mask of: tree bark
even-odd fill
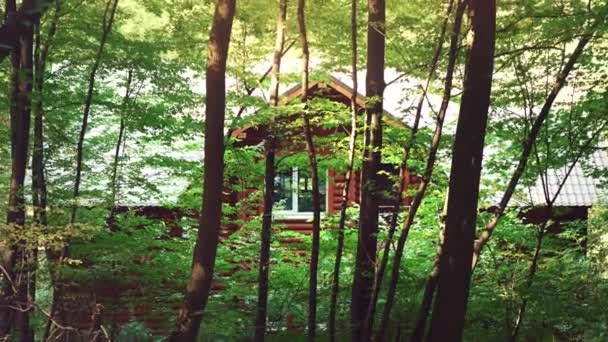
[[[27,168],[33,73],[33,30],[35,22],[21,18],[17,20],[16,4],[14,0],[8,0],[6,4],[7,22],[14,26],[16,30],[16,47],[11,54],[10,103],[11,173],[9,187],[8,210],[7,215],[8,237],[1,243],[0,250],[2,271],[2,307],[0,311],[0,339],[9,337],[12,327],[17,341],[33,341],[33,332],[29,324],[30,303],[29,278],[32,260],[30,253],[35,247],[29,246],[29,242],[19,238],[21,232],[25,227],[26,214],[25,207],[24,182]],[[32,6],[32,0],[23,2],[23,6]],[[5,305],[21,308],[19,310],[7,308]]]
[[[552,207],[548,205],[545,215],[547,215],[538,231],[536,245],[533,258],[530,265],[529,272],[526,279],[526,288],[530,288],[533,283],[533,279],[536,273],[538,266],[542,245],[546,232],[547,225],[552,211]],[[522,323],[526,308],[527,308],[528,298],[524,298],[518,310],[514,328],[510,337],[508,341],[515,342],[516,340]]]
[[[206,73],[206,84],[207,94],[206,98],[204,182],[202,206],[197,241],[194,248],[192,268],[184,302],[177,317],[175,331],[170,335],[169,341],[196,341],[203,316],[204,309],[209,297],[212,281],[222,215],[222,197],[224,162],[224,124],[226,105],[226,66],[233,21],[236,7],[236,0],[218,0],[216,7],[208,45],[208,57]]]
[[[119,189],[118,174],[118,169],[120,161],[121,146],[123,145],[123,140],[125,135],[126,123],[124,115],[126,114],[124,112],[128,107],[131,95],[131,87],[133,76],[133,71],[134,70],[130,69],[127,76],[125,93],[121,107],[119,133],[115,148],[114,158],[112,166],[111,183],[111,204],[110,202],[111,210],[116,204],[116,197],[118,193]]]
[[[304,105],[303,117],[304,127],[304,135],[307,147],[309,163],[310,163],[311,177],[313,215],[312,230],[312,244],[309,281],[308,318],[307,324],[308,332],[308,341],[313,342],[316,336],[317,279],[320,242],[320,224],[321,200],[319,190],[319,180],[317,158],[308,111],[309,64],[310,54],[306,28],[305,9],[305,0],[298,0],[297,17],[299,31],[302,48],[302,93],[301,98]]]
[[[384,333],[388,330],[391,312],[394,302],[402,258],[409,233],[419,208],[422,203],[427,188],[431,181],[437,154],[441,140],[444,121],[451,98],[451,94],[453,82],[453,76],[458,55],[458,49],[462,20],[466,6],[466,1],[459,1],[456,10],[454,23],[451,34],[447,68],[442,101],[437,117],[436,125],[431,144],[429,148],[429,153],[422,179],[412,203],[408,211],[408,215],[406,219],[396,248],[387,295],[386,304],[384,307],[380,326],[376,337],[379,341],[384,337]]]
[[[405,179],[408,175],[408,170],[407,166],[409,159],[411,149],[415,142],[419,126],[423,106],[427,97],[427,92],[434,77],[441,54],[443,49],[443,45],[453,5],[453,0],[451,0],[448,6],[447,12],[444,20],[438,42],[433,54],[427,79],[417,104],[414,123],[409,139],[404,148],[399,177],[400,184],[393,208],[387,237],[385,241],[382,258],[376,275],[370,303],[367,314],[364,333],[366,338],[372,337],[377,303],[385,272],[388,262],[390,250],[396,229],[406,184]],[[446,78],[446,84],[449,84],[447,100],[442,105],[437,118],[438,126],[442,127],[451,91],[451,83],[454,63],[450,60],[452,67]],[[388,326],[388,316],[386,321],[382,321],[380,330],[378,331],[377,340],[382,340]],[[439,129],[436,141],[437,149],[439,144],[441,135],[441,129]],[[386,304],[392,306],[392,302]],[[428,155],[434,155],[433,152]]]
[[[481,252],[491,237],[494,230],[502,217],[528,162],[532,147],[549,112],[555,99],[563,87],[568,76],[574,67],[584,48],[589,42],[594,34],[592,29],[586,35],[582,37],[570,58],[556,79],[550,93],[524,141],[524,145],[522,153],[518,161],[518,165],[511,178],[504,194],[501,200],[498,208],[486,225],[484,231],[479,236],[474,245],[474,253],[472,263],[472,271],[474,271]],[[430,313],[431,303],[435,294],[438,274],[438,266],[437,261],[426,282],[424,295],[414,334],[412,336],[412,341],[418,341],[422,340],[427,319]]]
[[[352,91],[350,100],[351,104],[351,128],[349,144],[349,151],[344,188],[342,194],[342,198],[338,228],[338,233],[337,246],[331,287],[330,304],[328,323],[330,342],[336,342],[336,324],[337,306],[340,282],[340,275],[341,263],[344,246],[344,232],[346,220],[346,212],[348,205],[348,195],[353,174],[354,164],[356,154],[357,122],[358,114],[357,97],[358,93],[357,58],[358,54],[357,49],[357,0],[351,0],[351,75],[353,83]]]
[[[19,135],[16,130],[23,130],[14,119],[18,111],[19,81],[18,77],[19,73],[19,57],[16,45],[18,40],[17,29],[17,22],[15,17],[16,5],[15,0],[5,0],[5,7],[4,26],[11,27],[12,33],[11,38],[15,40],[15,47],[13,51],[10,51],[10,56],[9,101],[11,152],[11,176],[9,186],[9,193],[7,217],[7,223],[11,225],[11,221],[15,221],[16,215],[22,216],[18,211],[22,211],[24,216],[23,204],[21,209],[13,205],[20,200],[19,195],[18,178],[25,178],[25,166],[20,170],[19,165],[15,159],[16,142],[23,134]],[[7,306],[14,306],[15,297],[17,292],[13,279],[15,279],[14,265],[15,261],[14,239],[12,229],[4,233],[0,242],[0,259],[3,272],[0,275],[0,284],[1,288],[0,299],[0,340],[9,340],[11,329],[14,318],[14,311]],[[23,176],[19,177],[20,172],[23,172]]]
[[[54,5],[54,10],[46,40],[43,46],[41,39],[41,27],[40,20],[37,21],[35,26],[36,30],[35,36],[33,94],[32,100],[33,104],[34,130],[32,156],[32,193],[33,219],[35,227],[45,232],[48,223],[47,212],[48,201],[47,200],[47,189],[45,172],[44,153],[44,121],[43,94],[47,59],[51,42],[53,41],[58,25],[61,4],[60,0],[56,0]],[[38,253],[37,248],[32,251],[31,271],[29,277],[29,295],[32,302],[36,301],[36,278]],[[30,329],[30,340],[34,340],[34,330]]]
[[[471,0],[469,6],[469,15],[471,26],[468,39],[469,47],[465,72],[464,88],[453,151],[453,155],[449,186],[445,234],[442,252],[439,261],[439,274],[436,297],[428,341],[458,341],[462,339],[470,283],[472,252],[475,235],[475,227],[484,142],[491,93],[496,25],[496,0]]]
[[[60,15],[61,7],[61,0],[55,0],[55,6],[45,44],[41,42],[40,24],[37,25],[36,46],[34,57],[35,58],[34,101],[34,145],[32,159],[32,195],[34,210],[34,222],[44,227],[47,225],[47,190],[45,173],[44,154],[44,105],[43,96],[46,67],[50,46],[56,33]]]
[[[22,2],[22,4],[18,11],[15,6],[6,6],[7,12],[12,12],[13,14],[11,20],[12,21],[6,20],[0,28],[0,63],[14,51],[17,51],[19,44],[18,38],[19,34],[16,22],[37,22],[48,6],[50,6],[54,0],[27,0]],[[8,0],[7,4],[12,1],[13,0]]]
[[[379,208],[378,204],[381,193],[377,186],[377,173],[381,161],[383,98],[384,86],[385,22],[385,0],[368,0],[368,35],[366,87],[366,124],[364,154],[361,179],[361,199],[359,223],[359,232],[351,301],[351,312],[352,340],[361,340],[364,322],[371,298],[374,279],[376,258]]]
[[[260,258],[258,286],[258,296],[255,325],[255,331],[254,340],[257,342],[265,341],[265,337],[267,318],[267,308],[269,281],[269,272],[270,250],[272,230],[272,200],[274,191],[275,171],[275,156],[276,138],[273,131],[273,121],[270,122],[267,134],[268,135],[264,143],[265,155],[265,184],[264,201],[263,205],[264,209],[261,235]],[[282,55],[284,49],[287,12],[287,0],[279,0],[278,7],[275,47],[271,72],[270,104],[276,108],[278,104],[280,77],[280,71]]]
[[[88,82],[87,91],[84,104],[82,121],[76,149],[76,157],[75,178],[73,190],[73,201],[69,218],[69,225],[75,224],[80,193],[80,189],[83,165],[85,136],[88,129],[88,122],[94,94],[96,77],[97,72],[101,63],[105,46],[112,29],[118,3],[118,0],[108,0],[105,10],[102,23],[102,32],[99,45],[88,77]],[[47,322],[47,326],[45,330],[45,340],[54,334],[53,330],[58,328],[54,322],[63,323],[61,305],[63,294],[60,276],[60,267],[64,258],[68,257],[69,253],[69,246],[66,244],[58,256],[54,253],[49,254],[54,259],[50,262],[57,264],[50,269],[55,269],[55,275],[51,277],[54,286],[53,297],[51,307],[51,319]],[[69,333],[65,338],[70,339]]]
[[[608,124],[608,121],[605,121],[578,150],[578,152],[570,164],[563,178],[561,178],[559,185],[553,194],[550,193],[550,189],[548,181],[547,169],[539,170],[539,176],[542,180],[544,196],[546,201],[545,205],[543,221],[538,230],[536,245],[534,253],[526,279],[525,286],[528,290],[531,288],[537,271],[540,260],[540,255],[543,241],[546,235],[552,216],[554,205],[573,170],[583,155],[596,143],[599,136]],[[518,309],[514,327],[509,339],[511,342],[515,342],[522,324],[527,306],[529,298],[524,297]],[[536,156],[539,165],[541,165],[538,153]]]
[[[485,229],[480,233],[474,245],[472,264],[472,269],[474,270],[481,252],[491,237],[495,229],[503,215],[520,179],[524,172],[533,146],[540,131],[551,109],[554,102],[564,85],[567,79],[585,48],[593,37],[595,31],[596,23],[589,31],[582,36],[572,54],[554,81],[553,86],[541,110],[535,120],[524,142],[522,153],[518,161],[518,164],[507,186],[496,211],[486,225]]]
[[[88,122],[94,94],[96,77],[97,72],[102,60],[104,49],[111,31],[118,3],[118,0],[109,0],[107,4],[103,19],[102,33],[99,46],[89,76],[87,94],[86,94],[82,120],[80,132],[77,145],[76,156],[76,165],[75,178],[73,192],[73,201],[69,221],[70,224],[75,224],[78,205],[78,199],[80,195],[80,189],[83,165],[84,145],[85,138],[88,127]]]

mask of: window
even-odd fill
[[[312,182],[308,170],[302,170],[294,168],[290,170],[279,172],[275,178],[275,191],[273,195],[273,209],[279,214],[288,216],[307,216],[311,215],[313,211],[312,198]],[[319,187],[321,198],[321,211],[326,212],[327,190],[327,178],[323,176],[319,176]]]

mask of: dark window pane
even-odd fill
[[[275,180],[273,198],[273,208],[277,210],[285,210],[289,211],[293,210],[293,202],[292,181],[293,175],[291,171],[287,171],[285,172],[281,172],[276,175]]]
[[[299,170],[298,175],[298,212],[313,212],[312,197],[312,183],[309,174],[308,170]],[[321,171],[320,173],[319,178],[319,189],[321,200],[321,211],[326,211],[326,178]]]

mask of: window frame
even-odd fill
[[[273,209],[273,218],[284,219],[313,219],[314,211],[298,211],[298,207],[299,177],[299,167],[292,167],[292,187],[291,191],[292,203],[292,210],[277,210]],[[329,188],[330,184],[329,179],[329,170],[325,170],[325,192],[324,196],[325,204],[325,210],[321,211],[321,216],[324,217],[327,213],[329,206]]]

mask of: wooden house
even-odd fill
[[[275,209],[273,214],[278,222],[286,224],[289,230],[308,232],[312,229],[312,214],[311,187],[308,169],[294,167],[290,169],[278,171],[275,180]],[[345,184],[345,173],[330,168],[321,172],[320,189],[323,198],[322,209],[324,215],[339,213]],[[311,98],[320,97],[341,103],[348,108],[353,89],[333,76],[326,82],[312,81],[309,86],[309,94]],[[278,123],[275,127],[275,134],[280,136],[277,143],[276,159],[280,160],[282,156],[295,153],[307,153],[301,126],[286,128]],[[397,187],[395,183],[399,173],[399,165],[386,163],[381,165],[381,170],[378,174],[377,181],[384,193],[379,204],[383,211],[393,207]],[[262,145],[269,131],[268,125],[254,125],[235,130],[232,135],[237,140],[236,147]],[[313,135],[317,138],[339,134],[350,135],[350,122],[345,122],[329,129],[318,124],[313,125]],[[360,171],[356,170],[348,192],[349,205],[354,206],[358,205],[361,191]],[[302,87],[298,83],[280,96],[280,104],[287,104],[298,99],[302,92]],[[383,118],[384,124],[405,131],[410,130],[402,121],[389,112],[384,111]],[[245,190],[227,196],[227,205],[234,204],[248,195],[251,191]],[[420,179],[407,171],[403,180],[407,187],[414,187]],[[364,116],[365,97],[357,93],[357,104],[360,114]],[[258,213],[245,213],[249,216],[261,214],[263,208],[261,204],[256,209]],[[332,152],[320,148],[318,154],[322,156]],[[412,198],[406,197],[403,201],[404,206],[408,206]],[[296,114],[286,120],[295,120]],[[277,134],[276,129],[284,130]]]

